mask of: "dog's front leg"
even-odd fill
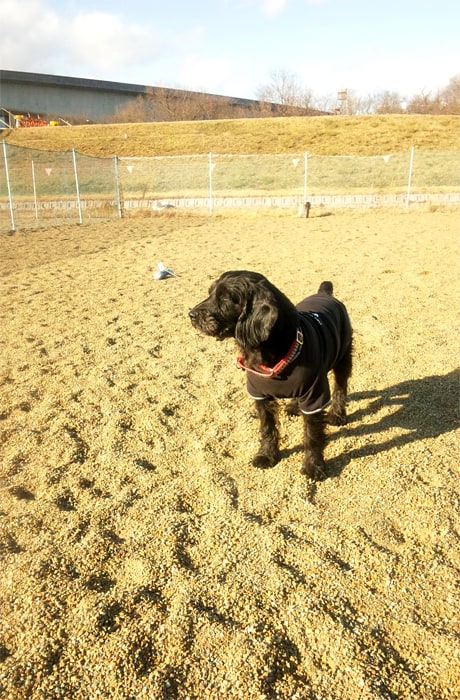
[[[324,460],[323,453],[326,441],[324,425],[325,420],[323,410],[318,413],[307,415],[303,414],[304,424],[304,458],[301,472],[314,480],[321,479],[324,475]]]
[[[260,432],[261,438],[259,450],[252,460],[254,466],[260,468],[266,468],[274,466],[279,461],[279,448],[278,405],[276,399],[263,399],[255,401],[256,407],[260,421]]]

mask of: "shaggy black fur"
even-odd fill
[[[193,326],[205,334],[221,340],[230,337],[234,337],[246,368],[272,367],[289,352],[300,323],[299,310],[287,297],[261,274],[247,271],[228,271],[211,285],[208,297],[188,312]],[[339,327],[335,330],[338,339],[337,358],[335,364],[328,368],[333,371],[335,380],[331,403],[326,417],[324,409],[314,413],[302,413],[304,421],[304,457],[301,471],[313,479],[321,479],[324,475],[325,421],[338,426],[346,423],[346,408],[347,386],[352,367],[351,327],[344,305],[332,298],[333,288],[331,282],[322,282],[317,294],[308,298],[298,305],[304,312],[308,310],[308,301],[319,296],[326,297],[338,308]],[[254,466],[265,468],[275,465],[279,459],[279,440],[278,405],[275,395],[254,401],[260,421],[261,442],[259,450],[253,459]],[[287,405],[289,415],[300,414],[298,402],[302,399],[295,393],[296,398]],[[288,376],[291,369],[289,365],[283,372]],[[303,349],[309,362],[308,347]],[[311,370],[316,377],[316,366],[311,366]],[[316,321],[309,321],[315,326]]]

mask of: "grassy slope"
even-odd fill
[[[385,115],[387,116],[331,117],[301,117],[266,119],[250,119],[108,125],[104,124],[54,128],[34,128],[0,132],[0,138],[4,138],[11,144],[58,151],[75,148],[80,153],[97,156],[134,156],[196,154],[211,152],[220,153],[300,153],[305,151],[319,155],[375,155],[406,150],[412,146],[420,150],[447,151],[460,151],[460,116]]]

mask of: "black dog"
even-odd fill
[[[205,334],[221,340],[228,337],[234,337],[241,353],[237,361],[238,366],[246,371],[248,392],[255,400],[260,421],[261,437],[260,449],[252,461],[255,466],[264,468],[273,466],[279,459],[279,438],[277,398],[292,399],[287,408],[289,415],[302,413],[304,420],[304,457],[301,471],[313,479],[324,477],[325,407],[330,405],[326,420],[333,425],[346,424],[347,383],[352,371],[352,330],[348,314],[344,305],[333,297],[333,283],[323,282],[315,295],[306,298],[296,306],[261,274],[247,271],[228,271],[211,285],[208,297],[189,312],[192,325]],[[332,369],[336,383],[331,398],[327,375]]]

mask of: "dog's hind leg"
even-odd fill
[[[300,472],[315,480],[321,479],[324,475],[324,460],[323,453],[326,441],[324,425],[324,410],[314,414],[303,415],[304,421],[304,459]]]
[[[332,395],[332,400],[330,408],[327,415],[327,422],[332,425],[345,425],[347,421],[346,412],[346,406],[348,386],[348,380],[351,375],[352,369],[352,346],[351,342],[345,354],[333,369],[335,383]]]
[[[278,405],[276,399],[263,399],[255,401],[256,407],[260,421],[260,432],[261,438],[259,450],[252,460],[254,466],[260,468],[266,468],[274,466],[279,461],[279,446]]]

